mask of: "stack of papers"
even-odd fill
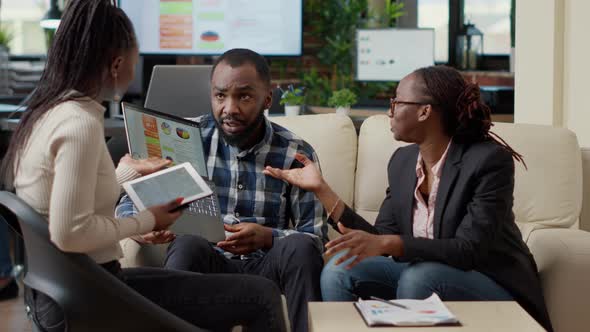
[[[446,325],[461,325],[456,318],[447,308],[437,295],[434,293],[430,297],[424,300],[397,300],[393,301],[359,300],[354,304],[368,326],[423,326]]]

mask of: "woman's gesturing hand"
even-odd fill
[[[284,170],[267,166],[263,171],[263,173],[284,181],[308,191],[315,192],[320,188],[324,180],[317,165],[305,156],[298,153],[294,157],[305,166],[304,167]]]
[[[327,243],[326,246],[327,250],[325,255],[329,256],[337,252],[347,249],[349,250],[334,263],[338,265],[354,257],[355,257],[345,268],[350,269],[359,263],[365,258],[370,257],[384,255],[401,256],[402,252],[402,239],[397,235],[377,235],[359,230],[353,230],[346,227],[338,222],[338,228],[343,235],[340,237]]]

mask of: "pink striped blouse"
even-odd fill
[[[420,192],[419,188],[426,179],[426,173],[424,169],[423,159],[420,153],[418,155],[416,168],[417,184],[414,193],[413,224],[413,237],[419,237],[433,239],[434,235],[433,228],[433,222],[436,199],[442,171],[451,142],[450,141],[445,151],[437,163],[432,168],[434,175],[434,179],[428,200],[428,203],[425,202],[424,198]]]

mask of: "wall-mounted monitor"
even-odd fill
[[[358,29],[356,35],[357,50],[356,59],[356,79],[360,81],[398,81],[416,69],[434,65],[434,29]]]
[[[231,48],[248,48],[267,56],[298,56],[302,54],[302,22],[303,0],[119,0],[119,5],[128,15],[133,23],[139,41],[140,53],[144,54],[191,55],[219,55]]]

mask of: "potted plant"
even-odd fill
[[[285,106],[285,116],[292,116],[299,115],[301,110],[301,105],[303,105],[305,97],[304,92],[304,87],[296,88],[292,85],[289,85],[287,90],[283,90],[281,97],[280,104]]]
[[[336,108],[336,113],[338,114],[349,115],[350,111],[350,107],[357,102],[357,95],[349,89],[344,89],[334,91],[334,92],[328,101],[328,105]]]
[[[7,28],[3,26],[0,26],[0,47],[4,48],[8,53],[10,43],[13,38],[11,31]]]

